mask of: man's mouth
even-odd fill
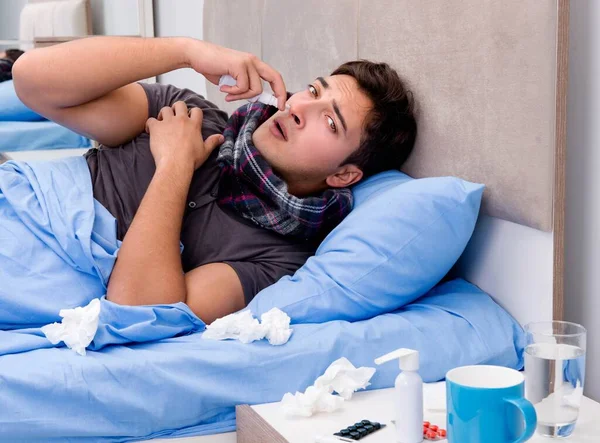
[[[273,122],[272,128],[272,132],[279,138],[281,138],[285,141],[287,141],[287,136],[285,130],[285,128],[279,123],[277,119]]]

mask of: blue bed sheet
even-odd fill
[[[245,345],[235,341],[219,342],[202,339],[204,323],[183,304],[128,307],[112,304],[102,298],[119,248],[114,218],[93,199],[89,172],[82,156],[50,162],[8,162],[0,166],[0,411],[0,441],[41,442],[129,441],[165,436],[190,436],[230,431],[235,428],[235,405],[279,401],[285,393],[307,388],[335,360],[344,356],[357,366],[373,366],[373,359],[402,346],[420,350],[421,371],[424,381],[439,381],[450,368],[467,364],[492,364],[522,368],[523,332],[517,323],[488,296],[463,280],[450,281],[401,310],[358,322],[335,321],[319,324],[293,325],[294,332],[288,344],[276,348],[263,341]],[[39,326],[59,320],[59,309],[85,305],[93,298],[101,298],[103,304],[98,333],[85,358],[64,347],[54,347],[40,334]],[[370,388],[392,387],[398,366],[391,364],[378,367]]]
[[[337,358],[345,356],[357,366],[374,366],[373,359],[401,346],[420,350],[421,374],[426,382],[441,380],[449,369],[464,364],[492,364],[520,368],[523,342],[521,329],[492,299],[464,281],[454,281],[455,293],[442,295],[432,294],[398,311],[355,323],[337,321],[320,324],[293,325],[293,336],[286,345],[274,347],[263,341],[245,345],[235,341],[218,342],[202,339],[202,332],[150,343],[108,347],[99,352],[89,351],[84,358],[63,347],[0,356],[0,440],[36,442],[71,441],[128,441],[161,436],[189,436],[231,431],[235,429],[235,405],[279,401],[285,392],[304,390]],[[397,365],[389,364],[377,368],[369,389],[391,387],[397,374]],[[18,333],[6,331],[7,336]]]
[[[27,151],[47,149],[48,150],[61,149],[88,148],[92,146],[90,140],[66,128],[51,121],[0,121],[0,152],[23,151]]]

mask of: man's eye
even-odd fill
[[[337,130],[335,122],[331,117],[327,117],[328,119],[329,125],[331,129],[332,129],[334,133],[338,131]]]
[[[309,84],[308,87],[309,92],[315,97],[319,96],[318,95],[316,88],[313,85]]]

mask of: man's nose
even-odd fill
[[[310,104],[306,102],[296,101],[290,108],[290,115],[297,129],[303,128],[306,122],[307,115],[310,111]]]

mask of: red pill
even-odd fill
[[[424,421],[423,424],[424,427],[428,428],[430,426],[430,422],[426,421]]]
[[[437,437],[437,433],[433,431],[428,431],[426,435],[427,438],[430,439],[435,439]]]
[[[439,428],[437,425],[432,425],[428,427],[430,428],[429,429],[432,431],[437,432]]]
[[[447,433],[446,430],[442,429],[439,429],[438,434],[441,437],[446,437]]]
[[[428,428],[424,427],[423,430],[423,434],[425,434],[430,430]]]

